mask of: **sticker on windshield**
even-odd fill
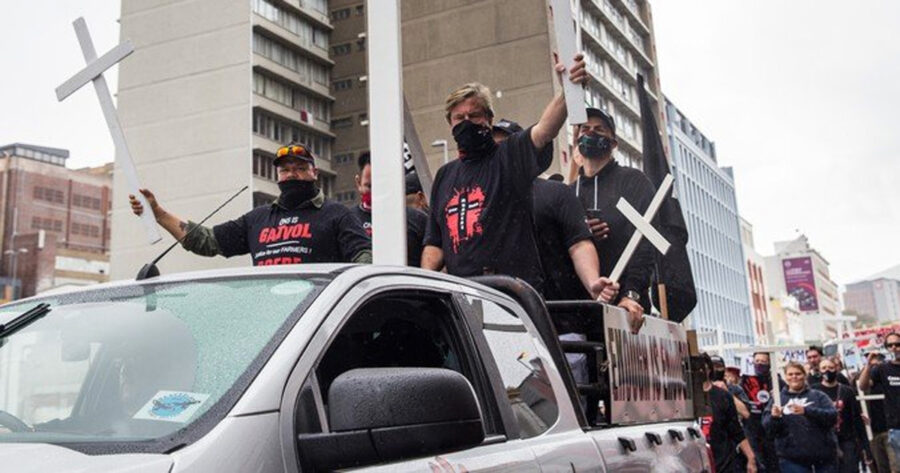
[[[275,295],[294,295],[304,293],[309,291],[313,285],[307,281],[290,281],[281,283],[271,287],[270,292]]]
[[[187,422],[197,411],[205,401],[209,398],[209,394],[203,394],[180,391],[160,391],[132,417],[136,419],[156,420],[183,423]]]

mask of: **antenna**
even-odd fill
[[[173,248],[179,244],[204,223],[243,192],[250,187],[246,185],[238,191],[219,206],[203,219],[196,226],[175,242],[149,263],[143,266],[138,273],[135,279],[138,281],[161,275],[156,265],[159,261],[169,253]]]

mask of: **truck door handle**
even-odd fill
[[[692,427],[688,427],[688,431],[692,438],[699,439],[702,437],[700,433],[696,428]]]
[[[670,436],[673,440],[682,441],[684,440],[684,435],[681,431],[674,429],[669,429],[668,432]]]
[[[646,431],[645,436],[652,444],[658,445],[656,446],[662,445],[662,439],[660,435],[654,432],[647,432]]]
[[[637,449],[636,443],[632,439],[624,437],[618,437],[618,440],[624,449],[627,451],[635,452]]]

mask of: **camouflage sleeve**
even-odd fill
[[[184,229],[188,233],[182,241],[183,248],[193,253],[204,256],[213,256],[220,255],[221,253],[218,243],[211,228],[201,226],[193,222],[189,221]]]
[[[371,250],[366,249],[360,251],[355,254],[352,260],[353,263],[366,264],[372,264],[373,259]]]

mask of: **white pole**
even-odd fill
[[[403,102],[400,9],[400,0],[366,0],[368,39],[367,53],[369,68],[369,135],[372,166],[373,228],[373,259],[376,264],[405,265],[407,256],[405,191],[403,157]]]

